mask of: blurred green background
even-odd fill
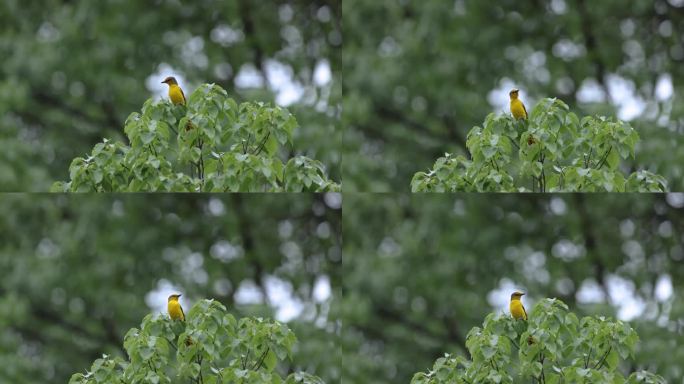
[[[53,181],[68,179],[68,168],[72,159],[87,154],[103,137],[125,141],[122,124],[131,112],[138,111],[149,97],[166,97],[166,85],[160,83],[166,76],[175,75],[188,96],[200,83],[217,83],[239,101],[254,100],[270,101],[288,107],[298,120],[300,127],[294,134],[294,152],[322,161],[332,179],[340,181],[341,143],[342,135],[338,125],[341,106],[341,0],[297,1],[208,0],[185,2],[174,0],[139,1],[134,0],[72,1],[51,0],[35,2],[8,0],[0,2],[0,171],[0,191],[47,191]]]
[[[604,315],[628,321],[640,337],[635,358],[622,368],[628,371],[644,369],[662,375],[671,383],[682,383],[684,355],[684,269],[684,193],[665,195],[641,194],[615,196],[610,194],[520,195],[388,195],[356,194],[345,196],[343,222],[344,231],[343,298],[340,307],[345,337],[343,341],[343,383],[408,383],[415,372],[428,370],[437,358],[448,352],[465,355],[465,337],[472,327],[481,325],[488,312],[506,313],[511,292],[517,289],[528,293],[522,300],[530,313],[537,300],[549,297],[561,298],[577,316]]]
[[[578,115],[597,114],[614,115],[631,123],[643,139],[636,149],[636,159],[625,162],[625,170],[645,169],[665,176],[672,191],[684,190],[684,17],[684,0],[633,1],[605,0],[468,1],[464,0],[385,0],[379,1],[343,0],[344,45],[343,50],[344,91],[342,124],[345,128],[344,141],[343,188],[348,191],[409,191],[413,173],[431,168],[436,159],[446,153],[465,154],[466,133],[474,126],[481,125],[488,113],[508,113],[508,91],[515,87],[521,89],[521,98],[530,110],[541,97],[559,97]]]
[[[144,316],[150,313],[165,313],[168,294],[182,292],[181,304],[188,310],[198,299],[211,298],[219,300],[236,316],[264,316],[287,322],[298,338],[293,360],[279,368],[284,371],[308,371],[331,383],[340,381],[340,324],[331,311],[331,301],[341,295],[341,194],[236,195],[82,195],[78,196],[4,195],[0,201],[0,380],[4,383],[65,383],[73,373],[83,372],[104,353],[124,356],[123,337],[130,328],[139,326]]]

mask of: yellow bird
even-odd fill
[[[528,115],[525,107],[522,101],[518,97],[519,89],[513,89],[509,92],[510,100],[510,110],[515,119],[527,119]]]
[[[177,104],[186,105],[186,99],[182,90],[176,81],[175,77],[170,76],[166,78],[161,82],[168,85],[169,87],[168,93],[169,97],[174,104],[179,105]]]
[[[528,318],[526,311],[523,305],[520,297],[526,294],[518,291],[516,291],[511,294],[509,308],[512,316],[516,319],[520,319],[527,320]]]
[[[185,321],[185,316],[183,310],[178,300],[181,294],[173,294],[168,297],[167,309],[171,319]]]

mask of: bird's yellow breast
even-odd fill
[[[527,320],[527,316],[524,308],[522,303],[519,299],[517,300],[511,300],[509,305],[512,316],[516,319],[520,319]]]
[[[171,318],[175,320],[185,320],[184,318],[184,314],[182,310],[181,306],[178,300],[170,300],[168,303],[168,312]]]
[[[168,93],[169,97],[174,104],[185,104],[185,100],[184,95],[180,87],[176,84],[170,84]]]
[[[516,98],[511,100],[510,101],[510,109],[515,119],[527,119],[527,115],[526,110],[522,101]]]

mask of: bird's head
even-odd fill
[[[516,291],[511,294],[511,300],[518,300],[522,297],[521,296],[525,295],[525,293],[518,291]]]
[[[162,83],[166,83],[168,85],[177,84],[175,77],[171,76],[167,77],[162,81]]]
[[[510,98],[513,99],[517,99],[518,97],[519,89],[515,89],[514,87],[509,93]]]
[[[176,301],[183,295],[179,294],[173,294],[169,296],[168,299],[169,303],[171,301]]]

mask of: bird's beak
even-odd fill
[[[179,294],[178,297],[181,297],[182,295],[183,294]]]
[[[525,293],[521,293],[521,296],[525,295]]]

